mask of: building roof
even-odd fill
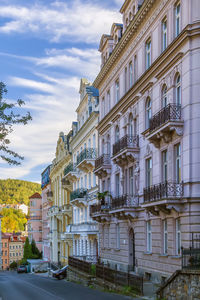
[[[40,194],[38,193],[34,193],[33,195],[28,198],[31,199],[40,198],[41,199],[42,198]]]

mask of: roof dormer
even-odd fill
[[[123,16],[123,32],[125,31],[131,22],[144,1],[145,0],[125,0],[125,1],[120,10]]]
[[[115,47],[120,40],[122,36],[123,28],[123,24],[117,23],[113,23],[112,27],[111,28],[111,35],[113,39],[114,43],[113,44],[113,48]]]
[[[103,67],[106,62],[111,54],[113,49],[113,37],[110,35],[103,34],[100,41],[99,50],[101,53],[101,67]]]

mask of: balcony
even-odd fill
[[[159,214],[159,210],[166,214],[169,214],[171,209],[175,209],[176,211],[180,212],[180,207],[182,203],[180,200],[182,199],[183,195],[183,182],[179,183],[166,181],[166,182],[158,184],[148,187],[144,189],[144,202],[141,207],[143,207],[150,211],[152,214],[157,215]]]
[[[128,219],[133,219],[137,218],[137,209],[139,205],[139,200],[138,196],[134,196],[128,195],[124,194],[126,195],[119,196],[111,199],[110,212],[112,215],[119,219],[123,219],[121,220]]]
[[[72,206],[70,204],[66,204],[62,206],[62,211],[64,215],[66,215],[71,218],[72,216]]]
[[[102,155],[98,158],[95,161],[95,169],[94,171],[95,175],[99,177],[100,179],[107,176],[109,173],[110,175],[111,168],[111,164],[110,155],[108,154],[104,154]]]
[[[70,202],[79,207],[81,206],[85,206],[86,204],[87,198],[86,200],[87,193],[87,189],[85,189],[81,188],[81,189],[74,190],[70,195]]]
[[[70,163],[64,170],[64,174],[65,178],[64,176],[65,179],[71,181],[69,182],[73,182],[77,180],[78,178],[79,180],[79,173],[76,167],[76,164],[72,163]]]
[[[110,204],[107,202],[106,201],[104,205],[100,204],[95,204],[90,206],[90,214],[91,218],[99,223],[102,223],[110,220],[110,216],[109,214]]]
[[[98,225],[97,223],[89,222],[83,222],[85,223],[76,224],[72,224],[71,227],[71,233],[73,234],[77,234],[86,233],[90,235],[92,235],[97,234],[98,230]]]
[[[121,167],[130,163],[138,160],[139,152],[139,139],[138,135],[134,136],[126,135],[113,145],[113,156],[112,158],[113,162]]]
[[[89,149],[84,149],[77,157],[77,168],[78,168],[84,172],[90,172],[94,169],[96,156],[97,156],[97,152],[96,149],[92,148],[87,148]]]
[[[48,217],[57,216],[62,215],[62,208],[57,206],[53,206],[49,208],[47,213]]]
[[[167,106],[161,109],[158,113],[154,115],[150,121],[149,128],[143,132],[143,134],[150,142],[154,144],[155,147],[159,148],[160,146],[161,141],[164,141],[166,143],[172,142],[171,141],[174,133],[179,136],[183,135],[183,125],[184,121],[182,120],[181,111],[181,107],[180,105],[172,104],[168,104]]]
[[[47,194],[47,200],[50,202],[54,201],[53,200],[53,192],[52,191],[48,191]]]
[[[62,188],[70,192],[73,190],[72,184],[71,181],[65,178],[63,178],[62,181]]]

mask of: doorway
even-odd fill
[[[135,271],[135,261],[136,263],[135,254],[135,235],[133,230],[131,227],[129,234],[129,262],[130,270]]]

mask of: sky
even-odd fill
[[[54,160],[59,131],[67,134],[71,127],[72,121],[76,120],[76,108],[79,102],[79,95],[80,79],[85,76],[92,83],[100,70],[100,55],[98,48],[102,34],[109,34],[113,22],[121,22],[122,18],[119,10],[125,0],[63,0],[59,1],[49,0],[0,0],[0,76],[0,80],[6,84],[8,92],[6,96],[8,100],[15,101],[20,98],[26,102],[22,112],[30,111],[33,119],[28,125],[16,125],[10,137],[11,142],[10,148],[25,157],[20,166],[11,166],[0,160],[0,179],[12,178],[40,182],[42,171]]]

